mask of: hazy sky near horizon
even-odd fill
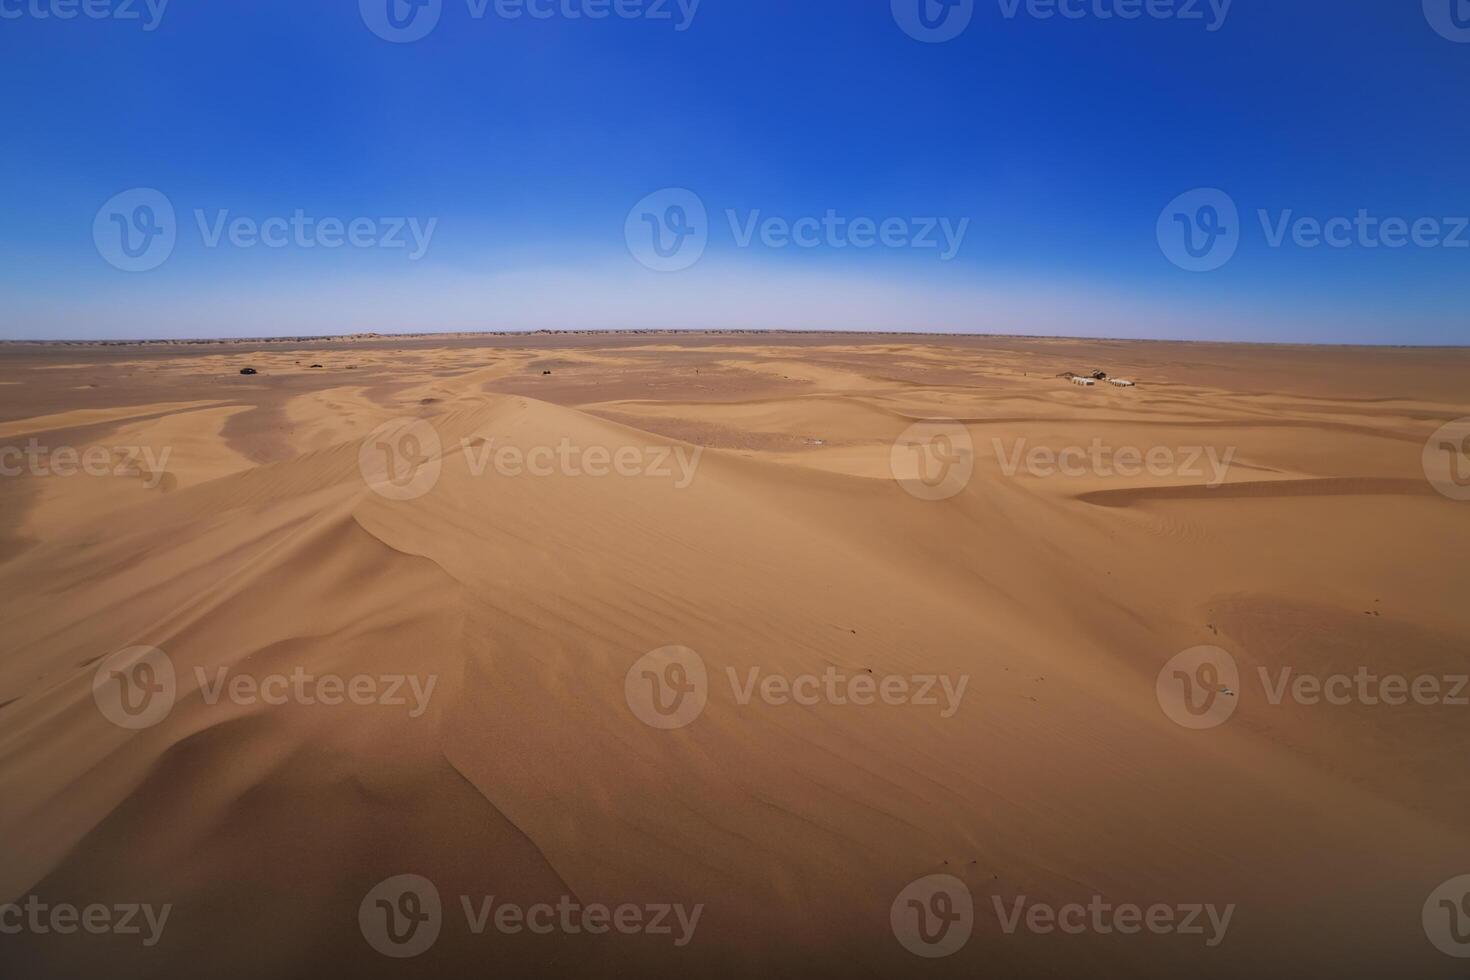
[[[1470,0],[803,0],[211,0],[0,0],[0,339],[188,337],[488,329],[699,328],[883,329],[1358,343],[1470,344]]]

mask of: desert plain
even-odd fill
[[[395,337],[193,344],[0,345],[0,907],[0,974],[7,977],[612,976],[1458,976],[1470,952],[1470,907],[1453,880],[1470,872],[1470,603],[1466,603],[1470,444],[1435,436],[1470,414],[1470,352],[987,337],[658,333]],[[107,929],[133,905],[139,930]]]

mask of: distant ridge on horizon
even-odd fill
[[[802,336],[970,338],[1121,343],[1172,343],[1204,346],[1385,349],[1452,350],[1470,349],[1470,344],[1384,344],[1335,342],[1238,340],[1203,338],[1154,337],[1124,337],[972,331],[872,330],[768,328],[633,328],[557,329],[539,328],[532,330],[420,331],[397,333],[365,332],[296,335],[98,339],[69,338],[61,339],[22,338],[0,339],[0,345],[54,347],[103,347],[329,343],[403,340],[542,337],[651,336],[689,337],[694,336]]]

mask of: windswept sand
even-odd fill
[[[0,446],[149,448],[125,473],[0,477],[0,901],[172,904],[160,943],[113,935],[0,935],[0,976],[315,976],[1455,976],[1458,965],[1427,940],[1420,912],[1437,885],[1470,871],[1470,706],[1269,703],[1255,672],[1470,675],[1470,503],[1446,499],[1426,480],[1420,453],[1437,426],[1470,415],[1470,353],[988,338],[646,335],[0,349]],[[678,949],[669,936],[471,934],[458,897],[507,901],[704,904],[693,941]],[[1096,894],[1113,903],[1235,906],[1227,937],[1005,933],[991,900],[1086,904]],[[432,675],[437,683],[421,717],[398,705],[207,703],[195,672]],[[959,706],[739,703],[726,677],[760,673],[966,677]],[[422,874],[444,899],[444,928],[432,949],[410,960],[381,957],[359,930],[358,903],[380,880]],[[947,959],[918,960],[895,939],[889,908],[908,883],[935,873],[960,878],[974,896],[974,935]],[[1155,692],[1158,673],[1177,653],[1207,643],[1232,653],[1242,671],[1236,712],[1218,728],[1191,731],[1169,720]],[[92,693],[102,658],[140,644],[165,650],[178,673],[178,701],[158,725],[131,732],[107,720]],[[708,706],[689,726],[663,731],[640,722],[625,696],[625,676],[643,654],[672,644],[695,650],[709,670]],[[920,500],[894,481],[893,444],[917,419],[956,419],[974,445],[974,477],[949,500]],[[441,443],[432,489],[403,501],[370,490],[360,464],[375,428],[404,417],[426,420]],[[563,444],[669,458],[673,476],[475,474],[476,451]],[[1200,450],[1199,473],[1007,474],[1017,449],[1083,447]],[[1076,388],[1055,375],[1099,368],[1139,385]],[[686,486],[676,463],[702,450]]]

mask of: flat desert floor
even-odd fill
[[[624,976],[1458,976],[1470,951],[1470,748],[1469,446],[1470,352],[965,337],[651,334],[385,338],[291,343],[4,346],[0,357],[0,974],[7,977]],[[1096,371],[1137,384],[1080,386],[1062,375]]]

